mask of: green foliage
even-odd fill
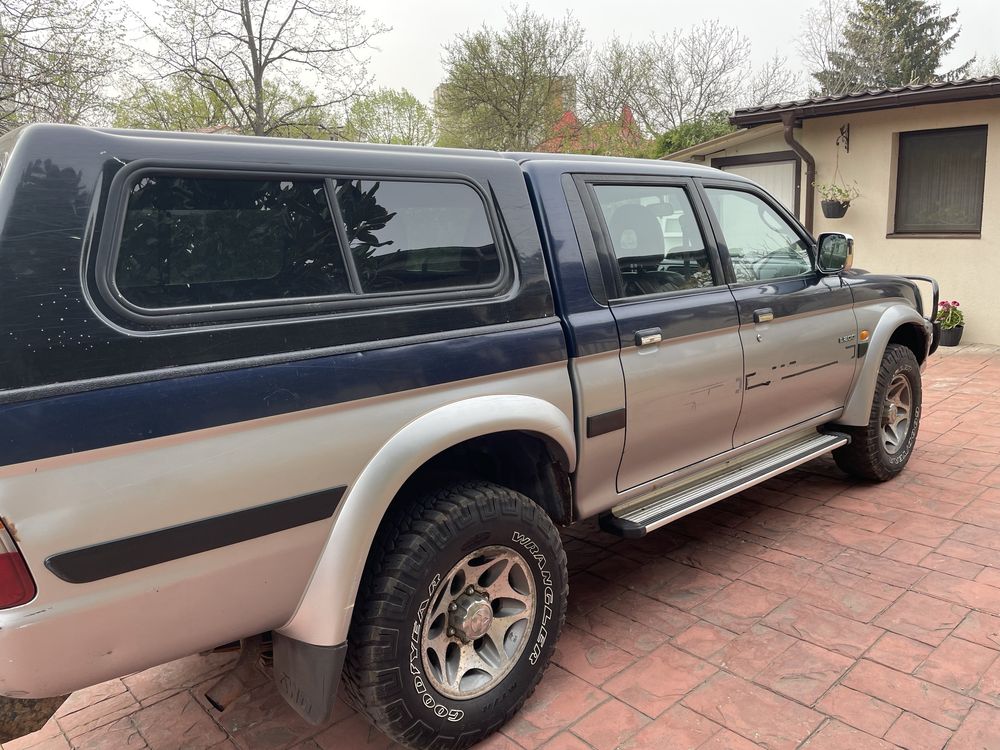
[[[98,0],[0,0],[0,132],[28,123],[41,121],[67,123],[101,122],[108,113],[107,89],[113,77],[125,66],[119,48],[122,41],[121,13],[116,5]]]
[[[531,151],[546,139],[551,128],[565,111],[573,109],[574,87],[572,68],[583,48],[584,34],[580,24],[569,15],[559,20],[545,18],[525,7],[509,11],[506,25],[502,30],[488,27],[458,35],[455,40],[445,45],[443,57],[445,80],[436,92],[435,111],[440,131],[439,145]]]
[[[658,158],[724,135],[732,132],[736,129],[729,121],[729,114],[725,112],[715,112],[703,118],[689,120],[667,131],[658,137],[653,148],[653,156]]]
[[[226,96],[227,92],[217,93],[196,84],[184,76],[176,75],[161,83],[139,82],[118,101],[113,110],[113,122],[116,127],[187,131],[225,126],[239,133],[254,134],[251,125],[238,116],[239,106],[232,96]],[[299,116],[293,120],[276,123],[267,134],[276,136],[327,139],[336,133],[336,127],[328,108],[315,107],[316,97],[314,93],[292,86],[281,88],[273,82],[266,82],[263,88],[264,112],[299,109]]]
[[[835,184],[827,184],[813,183],[816,190],[823,199],[836,201],[842,203],[849,203],[860,196],[860,189],[855,185],[850,186]]]
[[[382,88],[369,97],[357,100],[350,108],[344,135],[347,140],[363,142],[410,145],[428,145],[434,141],[434,122],[429,108],[406,89],[393,90]]]
[[[940,324],[942,329],[949,330],[960,326],[964,326],[964,313],[958,309],[960,305],[958,301],[941,301],[939,304],[939,309],[937,313],[936,320]]]
[[[114,105],[113,121],[114,127],[152,129],[174,131],[188,131],[226,125],[226,104],[217,96],[191,84],[187,79],[175,77],[161,84],[139,82]]]
[[[972,60],[951,71],[940,72],[942,60],[953,48],[958,37],[957,12],[942,16],[938,3],[927,0],[861,0],[856,8],[850,11],[843,32],[843,43],[841,47],[828,53],[828,69],[812,73],[823,93],[839,93],[858,90],[888,88],[960,77],[967,74]]]

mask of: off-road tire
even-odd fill
[[[522,494],[484,480],[456,484],[424,496],[398,510],[383,524],[363,576],[349,634],[344,679],[347,698],[390,738],[411,748],[443,750],[465,749],[496,731],[515,714],[534,690],[548,662],[565,618],[568,587],[566,558],[558,532],[545,511]],[[475,550],[490,546],[508,547],[523,558],[533,576],[537,605],[533,621],[524,634],[525,645],[510,671],[487,693],[468,699],[451,699],[435,689],[421,657],[420,638],[423,614],[434,605],[435,581]]]
[[[851,443],[834,451],[834,459],[841,470],[855,477],[879,482],[890,480],[903,470],[912,453],[918,431],[921,411],[921,379],[919,365],[913,353],[908,347],[898,344],[889,344],[881,362],[868,424],[863,427],[840,427],[836,429],[853,437]],[[890,384],[897,375],[902,375],[909,381],[912,397],[912,415],[906,436],[898,452],[891,454],[886,451],[881,436],[884,405]]]

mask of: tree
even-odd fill
[[[988,58],[981,60],[977,60],[969,74],[975,77],[995,77],[1000,76],[1000,56],[994,54]]]
[[[0,0],[0,132],[33,121],[75,123],[101,118],[109,105],[104,93],[111,78],[120,68],[117,29],[121,26],[118,12],[113,5],[96,0]]]
[[[718,111],[698,119],[689,120],[669,130],[656,139],[653,155],[658,158],[681,150],[729,133],[735,130],[734,126],[730,124],[728,112]]]
[[[162,83],[139,81],[117,101],[114,110],[113,123],[115,127],[152,129],[174,131],[188,131],[226,125],[227,107],[216,95],[200,87],[194,85],[186,78],[174,77]]]
[[[162,82],[138,81],[119,99],[114,108],[113,119],[115,127],[140,128],[179,131],[189,131],[223,126],[248,135],[255,133],[241,129],[240,123],[233,124],[229,118],[232,110],[238,104],[223,99],[220,95],[197,85],[185,77],[175,75]],[[315,94],[296,86],[279,87],[274,82],[266,82],[264,88],[265,111],[300,109],[303,113],[292,122],[277,123],[268,135],[325,139],[337,136],[339,132],[329,108],[316,108],[311,106],[315,101]]]
[[[788,67],[786,59],[776,53],[757,70],[749,75],[737,98],[737,107],[751,107],[788,100],[798,94],[802,88],[799,74]]]
[[[819,4],[806,10],[802,17],[802,30],[796,47],[805,67],[821,84],[821,89],[812,92],[817,95],[826,94],[834,95],[844,93],[848,90],[849,82],[840,70],[831,69],[830,55],[842,49],[844,42],[844,29],[847,23],[849,13],[854,7],[855,0],[820,0]]]
[[[380,25],[365,26],[363,11],[344,0],[162,0],[154,18],[138,17],[145,32],[158,48],[148,56],[152,65],[163,74],[183,78],[224,106],[227,122],[239,131],[255,135],[307,133],[315,124],[317,112],[324,121],[333,107],[352,102],[369,83],[361,53],[384,28]],[[300,81],[309,77],[319,80],[320,90],[307,89]]]
[[[731,107],[737,98],[746,74],[750,53],[750,42],[736,27],[723,25],[717,20],[710,20],[684,31],[655,39],[652,52],[654,62],[652,72],[649,109],[646,115],[647,127],[656,132],[662,132],[688,121],[703,119],[711,113]]]
[[[856,8],[849,12],[843,35],[843,46],[828,53],[829,64],[826,69],[812,72],[823,92],[888,88],[937,81],[966,75],[973,59],[950,71],[939,73],[943,58],[953,48],[959,34],[956,27],[958,12],[942,16],[938,3],[927,0],[861,0]]]
[[[441,134],[439,145],[492,148],[502,150],[531,150],[544,140],[563,112],[574,108],[574,64],[585,44],[581,25],[569,14],[558,20],[544,18],[525,7],[508,11],[506,27],[498,30],[484,25],[481,29],[459,35],[444,47],[445,80],[436,93],[435,112]]]
[[[375,143],[414,145],[430,145],[434,139],[434,122],[429,108],[406,90],[379,89],[374,95],[357,101],[351,106],[344,135],[347,140]]]
[[[580,61],[576,72],[577,84],[577,104],[581,118],[588,123],[613,123],[619,119],[626,108],[640,113],[640,119],[647,120],[649,83],[654,65],[654,57],[649,43],[629,43],[613,35],[602,48],[589,48]]]
[[[712,118],[714,113],[740,106],[753,106],[793,96],[800,90],[799,76],[788,69],[785,59],[776,55],[755,71],[750,62],[750,43],[737,29],[713,20],[672,34],[637,43],[627,43],[613,37],[603,48],[590,50],[578,68],[580,112],[585,122],[591,124],[615,121],[626,106],[632,111],[646,135],[655,136],[690,122],[701,123]]]

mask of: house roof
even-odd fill
[[[861,91],[837,95],[817,97],[735,110],[729,121],[737,127],[752,127],[768,123],[782,122],[786,117],[801,119],[849,113],[931,104],[1000,97],[1000,75],[951,81],[917,84],[899,87]]]
[[[755,140],[775,132],[781,132],[781,125],[767,125],[757,128],[742,128],[723,135],[665,155],[658,158],[663,160],[684,161],[693,156],[705,155],[714,152],[720,151],[746,141]]]

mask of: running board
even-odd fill
[[[617,507],[601,517],[600,522],[603,530],[628,538],[638,538],[670,522],[710,504],[731,496],[849,443],[851,437],[838,433],[812,433],[808,437],[774,447],[704,476],[662,489],[650,496]]]

